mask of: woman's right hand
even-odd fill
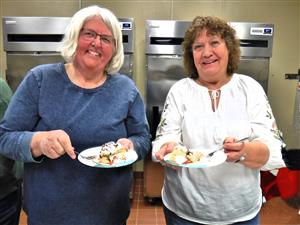
[[[52,130],[54,131],[49,131],[37,132],[33,135],[32,140],[30,145],[33,157],[38,157],[42,155],[44,155],[48,157],[49,158],[54,159],[58,158],[66,153],[73,159],[75,159],[76,155],[72,146],[69,135],[66,132],[62,130]]]
[[[175,142],[166,142],[166,144],[165,142],[155,154],[155,157],[160,161],[162,161],[165,155],[172,152],[175,146],[179,144]]]

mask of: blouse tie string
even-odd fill
[[[217,100],[220,96],[220,90],[211,90],[211,98],[213,102],[213,107],[215,111],[217,107]]]

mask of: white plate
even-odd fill
[[[92,147],[94,148],[90,148],[83,151],[78,155],[78,160],[82,163],[88,166],[102,168],[110,168],[121,167],[129,165],[135,162],[138,158],[138,157],[137,153],[133,150],[128,150],[126,153],[126,160],[121,160],[116,163],[109,165],[111,164],[106,164],[97,162],[97,158],[99,157],[100,148],[102,147]],[[83,157],[87,157],[88,156],[96,156],[95,159],[87,159]]]
[[[227,155],[223,152],[225,151],[217,151],[211,157],[207,156],[202,157],[200,161],[199,162],[183,164],[179,164],[174,161],[169,159],[171,153],[166,155],[165,154],[164,161],[168,164],[169,164],[173,166],[191,168],[206,168],[214,166],[221,164],[226,161]]]

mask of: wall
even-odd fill
[[[134,78],[143,95],[144,94],[145,74],[145,56],[144,51],[145,47],[144,43],[145,25],[145,20],[150,19],[183,20],[191,20],[197,15],[216,15],[229,21],[252,22],[260,22],[271,23],[275,25],[273,49],[273,55],[270,62],[269,97],[278,125],[283,132],[288,147],[300,147],[299,140],[299,132],[295,132],[292,127],[293,109],[296,86],[296,80],[285,80],[285,73],[296,73],[300,65],[300,37],[299,33],[300,27],[300,0],[270,0],[266,1],[252,0],[237,1],[225,0],[149,0],[140,1],[132,0],[114,0],[94,1],[84,0],[80,1],[70,0],[21,0],[1,0],[0,7],[0,16],[70,16],[80,8],[93,4],[98,4],[110,9],[119,17],[131,17],[135,19],[135,39]],[[5,55],[3,51],[2,40],[1,36],[0,51],[0,59],[1,73],[4,74],[5,62]]]

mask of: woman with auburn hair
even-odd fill
[[[267,97],[261,85],[251,77],[235,73],[238,67],[240,54],[239,41],[235,35],[235,31],[228,23],[216,17],[206,16],[207,17],[198,16],[193,21],[191,25],[186,31],[183,43],[184,55],[184,64],[188,77],[178,81],[169,90],[161,117],[161,122],[158,127],[156,138],[153,142],[153,159],[161,162],[166,165],[162,197],[167,225],[197,225],[204,224],[215,225],[226,224],[259,225],[259,213],[262,203],[262,192],[260,186],[260,170],[268,170],[285,166],[281,156],[282,141]],[[205,168],[190,168],[186,165],[181,167],[180,163],[174,170],[174,164],[170,165],[163,159],[166,155],[178,149],[178,145],[183,146],[187,149],[197,149],[211,151],[222,149],[224,157],[224,162]],[[247,141],[238,141],[246,137]]]

